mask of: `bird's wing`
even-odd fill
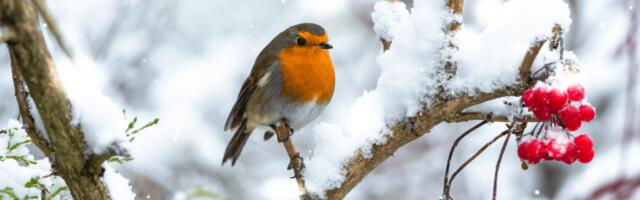
[[[276,63],[276,59],[272,58],[266,57],[264,52],[261,52],[257,59],[249,76],[243,84],[236,101],[226,121],[224,131],[233,129],[237,127],[242,123],[246,109],[246,105],[249,100],[259,86],[261,79],[271,67],[271,65]]]

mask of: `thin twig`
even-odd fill
[[[443,192],[443,196],[449,197],[449,186],[448,188],[449,171],[453,153],[459,142],[470,133],[477,129],[478,128],[484,125],[489,122],[487,120],[483,120],[483,121],[474,126],[466,131],[457,138],[456,139],[453,144],[450,150],[445,171],[444,180]]]
[[[49,156],[53,150],[48,140],[43,137],[44,133],[37,128],[34,117],[31,113],[31,109],[37,109],[30,106],[28,102],[29,94],[28,89],[24,81],[24,78],[19,68],[18,68],[15,55],[12,49],[10,49],[9,52],[11,60],[12,74],[16,99],[18,104],[19,109],[19,113],[21,117],[24,124],[24,127],[27,133],[35,145],[43,152],[45,156]]]
[[[497,135],[489,142],[484,145],[473,155],[462,164],[452,175],[447,187],[450,187],[453,181],[458,174],[469,164],[477,157],[482,153],[490,146],[503,136],[507,134],[508,131],[506,130]]]
[[[541,40],[536,42],[528,49],[528,50],[525,55],[520,66],[519,74],[521,82],[529,82],[528,78],[531,73],[531,69],[533,65],[533,63],[539,52],[542,47],[546,41],[547,40]]]
[[[498,174],[501,162],[508,143],[511,135],[513,131],[515,122],[513,123],[512,123],[508,130],[508,133],[503,144],[497,161],[494,175],[493,188],[493,192],[492,199],[495,200],[496,200],[497,194],[497,190]]]
[[[294,172],[294,176],[298,184],[299,189],[302,195],[307,194],[304,180],[302,174],[303,165],[300,160],[301,158],[294,145],[292,141],[289,137],[290,130],[287,124],[283,122],[279,122],[276,126],[276,133],[278,138],[283,144],[288,155],[290,159],[289,167],[287,168],[292,168]]]
[[[495,115],[491,113],[473,112],[462,112],[447,120],[447,122],[451,123],[456,122],[464,122],[474,120],[486,120],[492,122],[507,122],[514,121],[509,119],[509,116],[503,115]],[[538,122],[539,120],[533,116],[529,115],[525,115],[517,117],[517,121],[534,122]]]
[[[65,54],[72,60],[73,60],[73,55],[71,49],[67,43],[65,41],[60,31],[59,27],[45,6],[43,1],[41,0],[32,0],[33,3],[38,12],[42,17],[47,25],[48,28],[54,37],[56,41]]]

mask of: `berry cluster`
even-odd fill
[[[522,160],[534,165],[544,160],[550,160],[561,161],[567,164],[571,164],[577,160],[583,163],[588,163],[594,158],[593,143],[591,139],[588,135],[584,134],[578,136],[574,136],[569,132],[579,130],[583,122],[589,122],[595,118],[595,108],[584,100],[585,94],[584,88],[581,85],[577,84],[568,87],[565,91],[558,88],[543,87],[539,87],[527,90],[521,98],[524,106],[528,107],[535,117],[541,121],[542,126],[537,125],[530,133],[534,138],[520,143],[518,147],[518,155]]]
[[[580,85],[576,84],[568,87],[566,91],[555,88],[539,87],[525,91],[522,97],[523,104],[528,107],[539,120],[544,121],[548,121],[556,114],[561,120],[562,124],[557,121],[558,125],[562,125],[570,131],[574,131],[579,129],[583,122],[590,122],[595,116],[595,108],[588,104],[579,103],[584,99],[585,95],[584,88]],[[579,106],[572,105],[571,102],[578,102]]]
[[[520,143],[518,147],[518,155],[522,160],[526,161],[530,164],[537,164],[544,160],[552,161],[551,160],[561,161],[567,164],[571,164],[577,160],[578,160],[582,163],[587,163],[591,161],[594,156],[593,143],[590,137],[585,134],[575,137],[572,142],[564,138],[557,137],[549,140],[534,139]]]

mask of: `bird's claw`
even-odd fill
[[[289,140],[290,135],[288,134],[283,137],[285,138],[279,137],[277,137],[279,143],[286,142],[288,140]]]
[[[301,171],[304,167],[304,160],[300,155],[299,153],[296,153],[296,156],[290,160],[289,165],[288,163],[287,170],[289,170],[294,169],[294,173],[294,176],[290,178],[300,178],[303,176],[297,172]],[[299,167],[299,169],[295,170],[294,168],[295,166],[294,162],[297,162]]]

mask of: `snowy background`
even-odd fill
[[[376,1],[302,0],[209,1],[205,0],[177,1],[99,0],[83,1],[59,0],[47,2],[83,70],[81,76],[90,77],[91,83],[130,115],[137,115],[145,122],[160,117],[160,123],[140,134],[129,148],[135,160],[113,167],[130,180],[138,198],[161,199],[187,199],[197,193],[209,192],[233,199],[295,199],[297,192],[295,181],[288,178],[293,173],[285,170],[288,159],[281,146],[273,141],[263,142],[258,131],[249,141],[235,167],[220,166],[223,151],[232,133],[223,131],[224,122],[242,83],[248,74],[257,54],[275,35],[288,26],[302,22],[320,23],[328,32],[333,48],[331,52],[336,71],[336,90],[330,105],[317,122],[340,124],[345,121],[355,100],[365,92],[375,88],[381,71],[376,59],[382,48],[374,30],[371,14]],[[522,171],[512,142],[501,167],[499,194],[500,199],[571,199],[585,197],[596,187],[609,181],[624,173],[633,176],[640,174],[640,159],[632,153],[621,159],[621,145],[627,107],[628,55],[623,51],[630,26],[630,12],[638,12],[628,0],[569,0],[572,22],[567,38],[567,47],[579,57],[588,99],[599,111],[595,121],[584,126],[581,131],[589,134],[595,139],[596,157],[589,165],[544,163]],[[348,195],[346,199],[437,199],[441,194],[443,173],[449,148],[455,137],[476,122],[438,126],[425,136],[404,147],[366,178]],[[459,199],[490,197],[494,166],[499,149],[496,144],[465,170],[452,186],[453,196]],[[504,4],[503,0],[476,0],[465,3],[465,33],[478,34],[495,21]],[[7,48],[0,48],[0,84],[0,125],[18,115],[11,79]],[[457,151],[454,161],[460,163],[505,126],[500,123],[495,123],[468,137]],[[312,156],[315,138],[311,127],[297,132],[293,139],[304,156]],[[50,48],[63,78],[79,76],[64,74],[72,66],[55,44],[50,43]],[[640,139],[636,135],[627,152],[640,152]],[[119,120],[114,120],[114,126],[121,126]],[[533,13],[522,17],[537,18]]]

